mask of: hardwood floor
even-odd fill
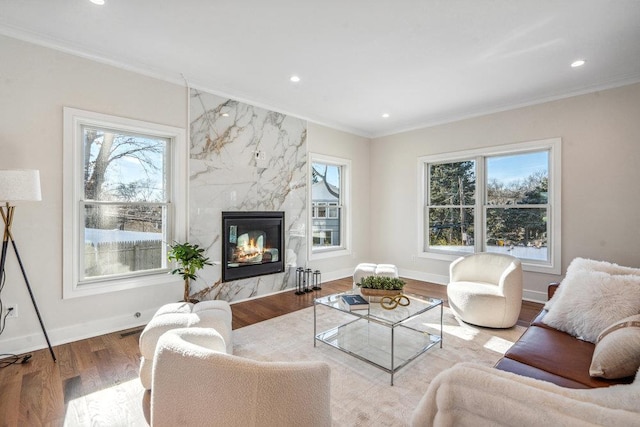
[[[294,291],[269,296],[254,300],[233,305],[233,329],[238,328],[301,309],[312,306],[314,298],[348,290],[353,286],[351,278],[345,278],[322,284],[322,290],[302,295],[295,295]],[[405,291],[413,293],[443,299],[447,307],[446,286],[434,284],[411,279],[403,279],[406,283]],[[527,326],[539,312],[543,304],[523,301],[518,323],[522,326]]]
[[[135,328],[53,347],[58,360],[54,364],[47,349],[35,351],[28,363],[17,363],[0,369],[0,426],[146,426],[142,409],[142,388],[138,379],[139,356],[138,341],[142,328]],[[312,306],[314,297],[326,295],[351,288],[351,279],[342,279],[322,284],[322,290],[302,295],[290,291],[232,305],[233,317],[233,330],[294,311]],[[446,287],[405,278],[407,291],[439,298],[446,300]],[[541,304],[524,302],[518,323],[526,327],[541,309]]]

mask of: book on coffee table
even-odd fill
[[[368,301],[361,296],[352,294],[341,295],[341,301],[344,307],[348,309],[349,311],[353,310],[368,309],[369,305]]]

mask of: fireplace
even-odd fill
[[[284,212],[263,211],[261,212],[222,212],[222,281],[225,282],[263,275],[284,272]]]

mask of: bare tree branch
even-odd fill
[[[321,179],[325,187],[329,193],[339,199],[340,196],[327,181],[326,177],[328,169],[328,165],[324,165],[324,174],[317,170],[315,166],[312,166],[312,172],[313,182],[318,183]]]

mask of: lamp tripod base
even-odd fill
[[[4,236],[2,245],[2,249],[0,257],[0,275],[4,275],[5,271],[5,266],[9,240],[10,240],[20,268],[29,294],[43,333],[52,358],[55,363],[57,360],[49,339],[33,293],[26,274],[18,249],[11,233],[11,225],[15,206],[10,206],[7,202],[7,210],[6,215],[4,208],[0,206],[0,211],[5,224]]]

